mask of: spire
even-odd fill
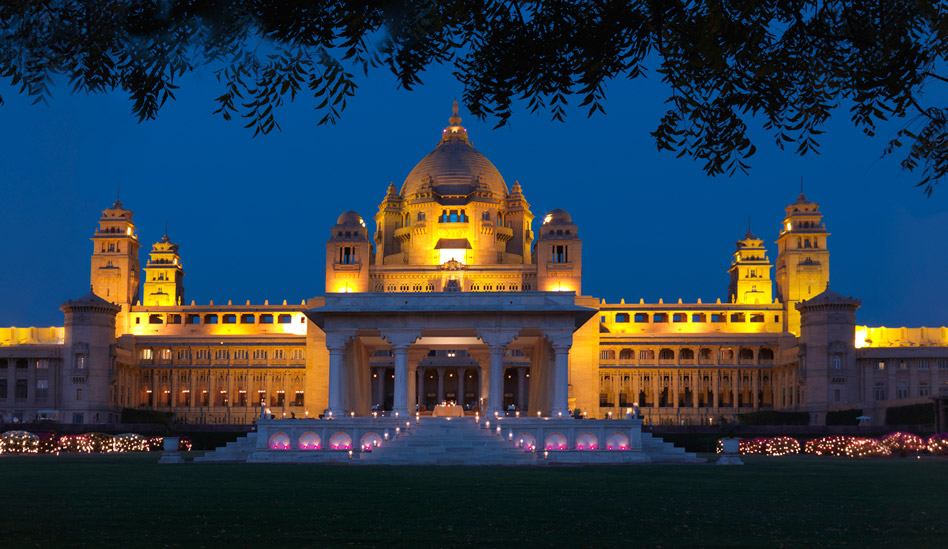
[[[455,99],[452,106],[452,115],[449,119],[449,125],[444,129],[440,145],[453,140],[459,140],[469,144],[466,128],[461,126],[461,118],[458,113],[458,103]]]
[[[164,242],[170,242],[170,239],[168,235],[168,222],[166,219],[165,230],[164,235],[161,241]]]
[[[751,228],[751,218],[752,217],[748,216],[748,231],[746,235],[745,234],[745,239],[748,239],[755,238],[755,236],[752,231]]]
[[[116,200],[112,207],[112,209],[123,209],[122,204],[120,200],[120,182],[117,182],[117,189]]]

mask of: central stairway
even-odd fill
[[[516,447],[512,441],[508,441],[486,429],[480,429],[472,418],[424,418],[420,423],[414,424],[397,438],[368,453],[361,454],[359,461],[365,464],[394,465],[495,465],[514,466],[538,464],[537,455]]]

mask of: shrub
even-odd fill
[[[944,456],[948,455],[948,433],[939,433],[929,437],[926,442],[928,452],[934,455],[939,455]]]
[[[741,423],[748,425],[808,425],[810,421],[810,417],[808,412],[787,412],[768,410],[741,414],[737,415]]]
[[[805,453],[823,456],[852,457],[884,457],[892,455],[889,447],[874,439],[869,438],[846,436],[829,436],[807,441],[805,445]]]
[[[114,451],[114,436],[103,433],[94,432],[92,433],[86,433],[85,436],[90,445],[90,451],[93,453],[109,453]]]
[[[922,452],[927,449],[927,444],[925,440],[918,436],[910,433],[900,432],[893,432],[879,439],[881,443],[885,445],[894,453],[901,456],[905,456]]]
[[[935,416],[934,403],[917,404],[887,408],[885,412],[885,425],[922,425],[933,424]]]
[[[59,452],[74,453],[91,453],[93,446],[92,444],[85,435],[64,435],[58,438],[59,448]]]
[[[31,432],[14,430],[16,431],[8,431],[0,434],[0,453],[38,453],[39,437]]]
[[[853,426],[858,425],[859,420],[857,418],[863,415],[863,411],[860,409],[848,409],[850,410],[830,411],[826,413],[826,425]]]
[[[148,451],[148,440],[141,435],[133,433],[125,433],[114,436],[114,447],[116,452],[135,452]]]

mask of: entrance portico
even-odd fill
[[[568,416],[569,355],[574,330],[595,315],[595,310],[575,305],[575,296],[561,292],[500,292],[490,293],[447,292],[441,293],[390,293],[326,294],[325,306],[306,311],[306,315],[325,332],[329,358],[328,414],[337,417],[347,414],[368,415],[374,404],[385,404],[387,379],[393,378],[391,412],[405,417],[419,405],[429,403],[428,394],[434,392],[438,402],[446,399],[445,383],[454,390],[455,401],[488,416],[503,413],[505,406],[505,381],[518,389],[509,398],[518,408],[553,416]],[[391,367],[371,361],[377,354],[390,355]],[[432,383],[434,391],[425,390]]]

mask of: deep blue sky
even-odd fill
[[[125,97],[72,95],[63,87],[56,88],[49,106],[30,106],[30,100],[0,85],[6,104],[0,108],[0,230],[4,262],[0,274],[0,326],[62,325],[59,303],[88,292],[90,239],[102,210],[113,202],[119,181],[123,203],[135,212],[144,265],[150,245],[161,237],[167,220],[170,237],[182,247],[187,302],[299,301],[323,293],[325,243],[340,212],[353,208],[371,221],[390,181],[399,186],[413,166],[435,146],[461,88],[446,72],[429,73],[425,86],[411,92],[396,89],[394,78],[380,71],[368,75],[337,126],[319,126],[310,101],[280,110],[281,131],[256,138],[238,122],[225,122],[211,114],[219,88],[209,72],[182,79],[177,101],[167,103],[156,121],[137,124]],[[802,175],[807,196],[820,204],[830,231],[832,289],[864,300],[857,319],[873,326],[940,326],[948,323],[948,246],[948,186],[929,199],[913,186],[916,176],[899,171],[898,157],[879,159],[883,148],[899,124],[882,128],[874,140],[853,129],[844,110],[828,125],[820,155],[802,157],[775,149],[770,136],[756,131],[758,150],[749,176],[709,178],[695,162],[657,151],[649,134],[663,112],[664,89],[655,75],[647,82],[613,82],[604,114],[588,119],[577,110],[562,124],[520,108],[509,127],[495,130],[460,111],[474,145],[496,165],[510,185],[519,180],[537,218],[557,206],[569,210],[584,242],[583,293],[614,301],[727,299],[728,268],[735,241],[744,235],[750,215],[754,232],[766,241],[772,262],[783,207],[797,198]]]

